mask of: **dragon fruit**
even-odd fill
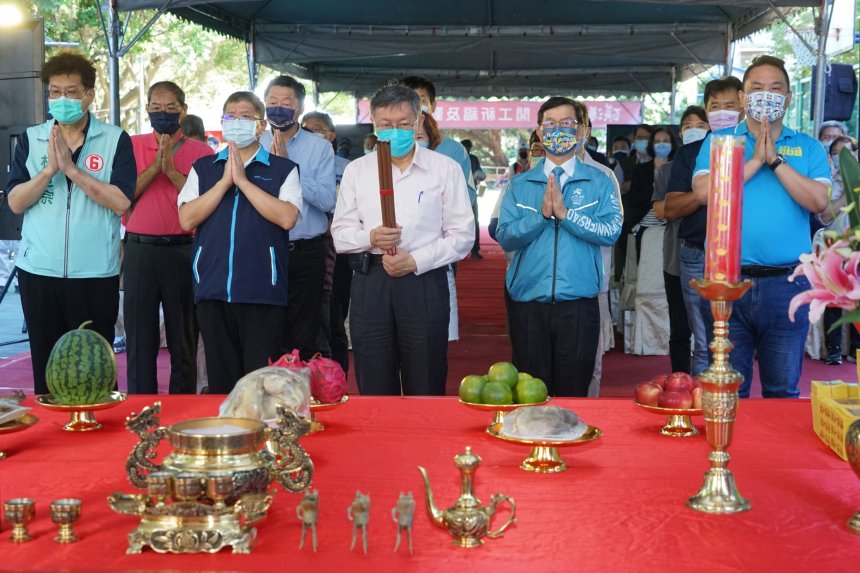
[[[311,394],[318,403],[327,404],[340,402],[346,393],[347,385],[346,376],[341,366],[335,361],[316,354],[307,364],[311,372]]]

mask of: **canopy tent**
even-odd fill
[[[364,97],[391,79],[415,73],[432,78],[440,96],[529,96],[563,92],[629,94],[671,90],[674,83],[715,64],[725,64],[730,55],[731,41],[767,26],[775,18],[778,7],[820,6],[820,0],[738,0],[719,3],[691,0],[621,2],[605,0],[554,1],[550,0],[436,0],[432,2],[335,1],[310,2],[261,0],[206,2],[198,0],[117,0],[118,10],[159,9],[248,42],[255,63],[316,81],[319,91],[346,91]]]

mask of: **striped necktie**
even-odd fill
[[[561,166],[557,166],[552,170],[551,175],[555,178],[557,185],[560,191],[562,188],[561,182],[560,180],[563,173],[564,175],[564,170]]]

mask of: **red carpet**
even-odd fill
[[[501,249],[482,228],[482,260],[467,259],[459,263],[457,277],[460,340],[449,344],[448,360],[449,366],[447,394],[456,395],[460,379],[469,374],[483,374],[493,362],[511,360],[510,344],[506,333],[503,294],[505,263]],[[669,356],[642,356],[626,355],[619,349],[623,347],[622,340],[617,340],[616,347],[604,356],[601,397],[629,397],[636,383],[670,371]],[[824,362],[805,358],[800,384],[801,396],[809,397],[810,380],[842,379],[848,381],[856,381],[858,376],[855,364],[846,363],[841,366],[827,366]],[[32,371],[28,353],[0,360],[0,388],[18,388],[32,392]],[[163,348],[158,359],[159,392],[166,393],[169,379],[169,355]],[[125,354],[119,354],[118,358],[120,390],[126,389]],[[759,397],[761,393],[757,372],[753,380],[752,396]],[[348,378],[350,393],[357,393],[352,369]]]

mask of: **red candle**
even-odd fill
[[[745,142],[743,136],[723,135],[711,138],[710,174],[710,186],[708,200],[708,214],[705,269],[706,280],[735,284],[740,281],[742,203]]]

